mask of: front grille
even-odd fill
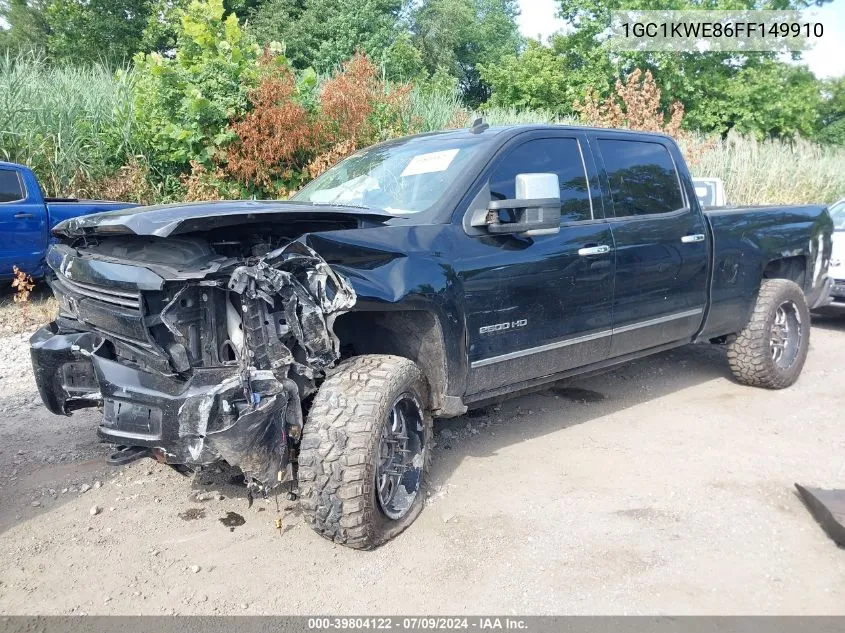
[[[63,275],[59,274],[58,279],[60,283],[73,293],[108,304],[136,310],[140,310],[141,304],[139,293],[115,290],[109,287],[78,282],[74,281]]]

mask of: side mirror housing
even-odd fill
[[[519,234],[523,236],[533,236],[554,234],[560,231],[561,205],[558,174],[548,173],[517,174],[515,181],[516,199],[491,201],[488,206],[487,219],[485,225],[488,232],[492,234]],[[502,222],[502,215],[511,216]],[[503,210],[510,213],[503,214]]]

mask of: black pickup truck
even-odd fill
[[[60,240],[46,256],[61,313],[32,336],[31,353],[40,395],[52,413],[67,414],[82,407],[102,407],[101,439],[125,447],[116,459],[145,455],[193,470],[222,460],[243,470],[250,496],[289,484],[291,499],[299,493],[305,519],[323,536],[356,548],[376,547],[409,525],[422,509],[434,417],[459,416],[469,408],[546,383],[689,343],[725,344],[729,366],[740,383],[782,389],[797,380],[809,349],[810,309],[828,298],[832,223],[825,206],[760,207],[701,211],[681,153],[672,138],[656,134],[559,126],[489,127],[479,123],[468,129],[408,137],[366,149],[340,163],[285,202],[237,201],[148,207],[70,219],[53,231]]]

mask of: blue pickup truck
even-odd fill
[[[59,239],[46,256],[60,316],[31,337],[31,355],[40,394],[49,410],[62,415],[84,407],[101,407],[100,438],[128,448],[113,457],[116,462],[144,455],[181,467],[200,468],[222,460],[242,470],[250,493],[266,493],[285,481],[292,499],[299,493],[304,517],[322,536],[355,548],[373,548],[407,527],[423,509],[434,417],[448,417],[538,386],[690,343],[721,345],[736,381],[757,387],[783,389],[797,381],[809,349],[810,309],[827,300],[833,224],[826,205],[702,209],[680,150],[670,137],[648,133],[562,126],[488,127],[480,123],[468,129],[403,138],[363,150],[328,170],[288,201],[199,202],[119,211],[67,220],[53,230]]]
[[[36,278],[45,274],[44,257],[51,241],[51,229],[57,224],[67,219],[84,215],[127,208],[138,205],[116,202],[46,198],[32,170],[19,164],[0,162],[0,280],[11,278],[14,265]]]

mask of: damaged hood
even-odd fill
[[[90,215],[69,219],[57,225],[53,230],[54,235],[61,237],[79,237],[87,235],[136,235],[166,237],[171,235],[264,221],[279,221],[303,219],[328,222],[343,219],[354,219],[361,225],[379,225],[396,216],[374,209],[284,201],[225,201],[189,203],[140,207]]]

